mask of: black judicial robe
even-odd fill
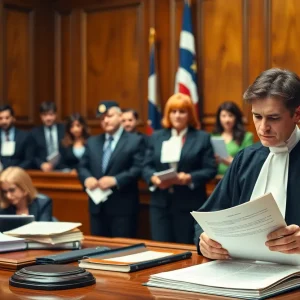
[[[198,211],[202,211],[206,212],[222,210],[236,206],[246,202],[250,200],[256,181],[260,173],[260,171],[270,151],[268,147],[264,147],[261,143],[257,143],[240,151],[234,159],[230,167],[210,197]],[[287,225],[295,224],[300,226],[300,142],[298,142],[296,146],[291,150],[289,158],[289,168],[287,190],[286,214],[285,219]],[[197,224],[195,228],[195,242],[199,252],[199,236],[203,231],[199,225]]]

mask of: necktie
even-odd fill
[[[108,143],[106,147],[103,152],[102,165],[102,173],[104,174],[107,168],[112,152],[112,147],[113,137],[111,136],[109,136],[108,141]]]
[[[10,141],[9,135],[9,131],[5,131],[5,137],[6,141]]]
[[[48,155],[52,154],[55,150],[54,145],[54,141],[53,137],[52,126],[51,126],[49,127],[48,128],[49,132],[48,147]]]
[[[289,153],[293,148],[299,141],[300,137],[300,131],[297,126],[293,133],[288,141],[286,145],[282,146],[274,147],[269,148],[270,152],[266,160],[263,165],[253,190],[250,201],[262,196],[267,193],[272,193],[273,196],[280,210],[281,214],[285,217],[286,209],[286,197],[288,177],[289,165]]]

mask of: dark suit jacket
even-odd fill
[[[31,202],[28,207],[30,215],[34,215],[35,219],[35,221],[52,221],[52,199],[47,196],[43,194],[38,194],[36,198]],[[5,214],[12,215],[16,214],[16,210],[15,206],[10,206],[4,209],[0,209],[0,214]]]
[[[103,146],[105,142],[105,134],[94,136],[89,138],[87,143],[85,152],[79,164],[78,171],[78,176],[83,185],[86,178],[91,177],[98,179],[104,176],[114,176],[118,182],[118,186],[113,188],[113,193],[109,196],[107,201],[96,206],[93,201],[89,198],[89,205],[90,213],[95,214],[99,213],[102,208],[106,214],[113,215],[127,215],[137,213],[139,197],[138,196],[138,179],[141,174],[142,165],[144,153],[144,142],[142,138],[135,134],[127,133],[124,130],[111,156],[106,172],[102,174],[102,166]]]
[[[21,130],[15,128],[15,153],[11,156],[3,156],[0,154],[1,158],[0,159],[4,169],[5,168],[12,166],[18,166],[24,169],[28,169],[32,168],[33,155],[34,149],[31,136],[29,132]],[[0,148],[1,150],[2,142],[1,137],[0,139]],[[0,133],[1,135],[1,131],[0,129]]]
[[[46,158],[48,157],[46,139],[44,131],[44,126],[40,126],[32,129],[31,133],[34,143],[34,162],[35,168],[40,169],[42,163],[47,162]],[[57,131],[58,135],[57,139],[59,147],[59,152],[61,152],[61,146],[62,148],[60,141],[63,139],[65,131],[64,126],[63,124],[56,124],[57,126]],[[55,168],[56,169],[62,169],[66,167],[62,159],[61,159]]]
[[[217,174],[217,168],[213,150],[210,140],[210,135],[206,132],[189,128],[186,137],[182,150],[177,172],[183,172],[191,174],[193,187],[174,185],[174,192],[172,195],[172,205],[173,209],[181,211],[190,211],[198,209],[203,204],[206,199],[206,188],[205,184]],[[151,184],[151,178],[154,172],[166,170],[170,168],[169,163],[160,163],[162,144],[164,142],[171,138],[171,129],[162,129],[154,133],[149,140],[144,163],[143,173],[143,177],[150,186]],[[168,204],[169,193],[168,189],[164,190],[157,189],[151,194],[151,205],[159,207],[166,207]]]
[[[78,165],[80,161],[80,159],[79,159],[74,155],[73,150],[73,145],[71,145],[67,147],[62,146],[61,149],[61,154],[63,163],[65,164],[67,168],[73,169],[77,169]]]

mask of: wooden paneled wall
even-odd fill
[[[174,89],[174,78],[178,63],[178,46],[182,20],[183,0],[8,0],[0,0],[0,102],[14,104],[19,125],[29,128],[39,122],[38,106],[41,101],[53,99],[59,107],[59,118],[62,120],[72,112],[79,111],[87,118],[93,132],[99,132],[99,125],[95,117],[95,111],[99,100],[108,99],[117,99],[123,107],[134,107],[139,111],[144,125],[147,118],[147,84],[149,51],[148,46],[149,27],[156,27],[157,67],[159,79],[159,95],[162,107]],[[196,40],[198,83],[204,128],[210,131],[214,123],[214,115],[219,104],[225,100],[234,100],[242,107],[248,122],[248,129],[254,131],[249,107],[242,102],[242,94],[246,88],[262,70],[273,67],[288,68],[300,74],[300,37],[300,0],[191,0],[194,32]]]

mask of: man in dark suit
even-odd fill
[[[34,159],[35,167],[45,172],[51,171],[56,169],[57,170],[65,168],[65,166],[62,161],[61,157],[59,157],[60,149],[61,148],[60,143],[64,136],[64,125],[56,122],[57,115],[56,114],[57,109],[54,102],[43,102],[40,107],[40,115],[43,125],[35,128],[32,131],[32,135],[34,143],[35,150]],[[55,157],[55,159],[51,160],[50,157]]]
[[[102,129],[106,133],[89,138],[86,146],[86,150],[79,164],[78,171],[79,178],[86,189],[93,190],[99,188],[104,191],[108,189],[112,189],[112,194],[108,196],[107,200],[96,205],[90,197],[89,202],[89,207],[91,227],[91,234],[96,235],[114,237],[134,237],[136,233],[137,218],[139,201],[138,192],[138,179],[141,173],[144,149],[144,141],[140,136],[126,132],[121,125],[121,110],[117,102],[113,101],[104,101],[99,103],[97,115],[100,117]]]
[[[29,133],[25,131],[17,129],[14,125],[15,121],[15,116],[13,108],[9,105],[4,105],[0,107],[0,115],[1,137],[0,142],[1,156],[0,161],[1,159],[2,168],[4,169],[10,166],[18,166],[24,169],[31,169],[32,165],[33,150],[31,138]]]
[[[133,109],[129,108],[127,109],[123,109],[122,112],[122,125],[125,131],[132,133],[135,133],[141,136],[144,139],[146,146],[148,141],[148,136],[142,133],[137,130],[137,127],[139,123],[139,115],[137,111]]]

